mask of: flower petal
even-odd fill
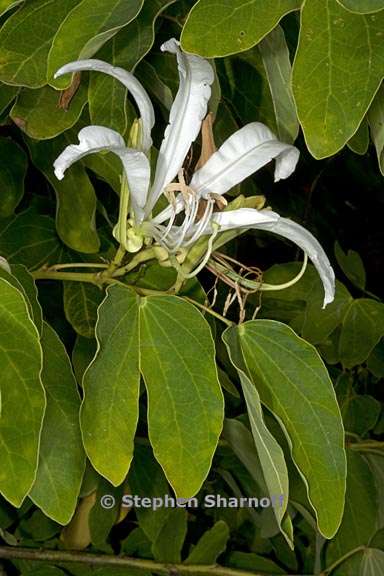
[[[201,123],[207,112],[208,103],[211,93],[210,85],[214,82],[214,72],[209,62],[201,57],[184,53],[179,47],[179,43],[174,38],[162,45],[161,49],[176,54],[179,72],[180,82],[178,91],[170,112],[169,123],[166,129],[159,153],[154,181],[151,192],[147,209],[147,214],[151,211],[165,186],[173,180],[182,166],[192,142],[196,139],[201,127]]]
[[[139,81],[130,73],[119,67],[115,67],[103,61],[95,59],[88,59],[84,60],[80,60],[69,63],[62,67],[56,72],[55,77],[56,78],[65,74],[87,70],[92,71],[99,71],[107,74],[115,78],[124,84],[133,97],[139,110],[141,116],[143,129],[142,143],[141,147],[143,151],[147,152],[152,145],[151,132],[155,122],[155,117],[152,104],[147,93]]]
[[[294,171],[299,157],[299,151],[296,147],[280,142],[272,132],[263,124],[256,122],[247,125],[237,131],[226,140],[217,152],[213,154],[205,164],[194,174],[190,186],[203,196],[210,192],[223,194],[268,163],[273,159],[276,159],[275,176],[275,181],[286,178]]]
[[[259,229],[273,232],[290,240],[299,246],[308,256],[316,268],[323,283],[325,295],[323,307],[334,300],[335,288],[335,277],[334,272],[324,251],[320,244],[310,232],[295,222],[289,219],[281,217],[276,213],[268,210],[259,211],[254,209],[243,208],[238,210],[218,212],[213,214],[212,221],[218,223],[222,231],[236,228],[255,229]],[[207,229],[204,233],[212,232],[212,229]]]
[[[79,139],[79,145],[68,145],[54,163],[55,175],[60,180],[64,178],[64,173],[71,165],[85,156],[94,153],[102,151],[110,151],[116,154],[122,161],[130,190],[132,206],[137,220],[139,221],[143,220],[145,202],[149,187],[150,177],[150,167],[149,162],[144,153],[136,150],[126,148],[124,140],[118,133],[111,129],[98,126],[88,126],[80,131],[78,135]]]

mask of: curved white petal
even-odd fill
[[[299,151],[296,147],[280,142],[272,132],[263,124],[255,122],[243,127],[228,138],[223,144],[194,175],[190,184],[192,188],[202,195],[212,192],[219,194],[223,194],[268,163],[273,159],[276,159],[275,176],[275,181],[286,178],[294,171],[299,157]]]
[[[141,147],[145,152],[149,150],[152,144],[151,131],[155,122],[155,117],[153,107],[149,97],[147,93],[139,81],[130,73],[119,67],[115,67],[103,61],[95,59],[85,59],[72,62],[65,65],[56,72],[55,77],[56,78],[68,73],[83,71],[98,71],[109,75],[120,81],[128,90],[132,95],[138,107],[141,117],[143,130],[142,143]]]
[[[207,112],[208,101],[211,95],[210,85],[214,82],[214,72],[208,61],[198,56],[187,54],[180,49],[178,40],[172,39],[162,45],[161,49],[176,54],[180,80],[179,88],[170,112],[169,123],[165,131],[158,158],[155,176],[146,213],[150,212],[164,188],[168,184],[175,178],[183,163],[191,144],[197,137],[201,127],[201,123]]]
[[[324,307],[334,299],[335,287],[335,277],[334,272],[324,251],[320,244],[310,232],[295,222],[289,219],[281,217],[276,213],[271,211],[265,210],[260,211],[253,209],[243,208],[238,210],[219,212],[213,214],[212,221],[220,225],[221,230],[226,230],[236,228],[248,228],[259,229],[273,232],[290,240],[299,246],[308,256],[316,268],[322,281],[324,289]],[[211,227],[203,233],[213,232]]]
[[[111,129],[98,126],[89,126],[82,129],[78,134],[79,144],[67,146],[54,163],[55,176],[60,180],[64,178],[64,173],[71,165],[85,156],[94,153],[102,151],[110,151],[116,154],[122,161],[131,195],[132,206],[137,220],[141,222],[144,212],[144,208],[149,187],[150,177],[150,167],[149,162],[144,153],[136,150],[126,148],[124,140],[118,133]]]

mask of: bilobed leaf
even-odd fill
[[[108,288],[106,297],[99,308],[96,335],[98,346],[97,354],[85,373],[83,379],[84,399],[82,404],[80,417],[84,446],[94,468],[115,486],[121,484],[128,472],[133,455],[133,442],[138,419],[139,381],[139,315],[138,298],[135,293],[127,288],[118,285]]]
[[[336,240],[335,247],[335,255],[338,263],[343,272],[352,283],[359,288],[364,290],[366,281],[366,276],[363,262],[359,254],[353,250],[349,250],[346,254]]]
[[[7,257],[9,263],[16,263],[23,264],[29,269],[33,269],[48,263],[53,263],[59,259],[62,249],[57,235],[54,221],[49,217],[36,214],[31,208],[0,223],[0,253]]]
[[[277,129],[277,134],[280,140],[289,143],[293,143],[298,135],[299,127],[295,106],[290,83],[291,73],[291,66],[288,49],[283,30],[279,25],[260,42],[259,47],[268,80],[275,113]]]
[[[43,350],[43,368],[41,376],[43,385],[47,396],[47,404],[42,431],[39,456],[39,463],[35,482],[29,496],[36,505],[40,507],[46,515],[63,525],[68,524],[75,510],[80,489],[85,466],[85,455],[83,449],[78,416],[80,407],[80,399],[69,359],[64,346],[56,333],[48,324],[44,322],[41,342]]]
[[[79,335],[88,338],[94,338],[95,332],[95,326],[97,318],[97,309],[103,299],[104,295],[103,291],[96,286],[88,283],[78,282],[64,282],[64,310],[67,319]]]
[[[360,13],[360,14],[373,13],[384,9],[384,0],[337,0],[341,6],[353,12]]]
[[[40,378],[42,363],[42,355],[38,332],[30,317],[27,304],[22,293],[4,279],[0,277],[0,321],[1,331],[0,336],[1,394],[2,400],[0,426],[0,457],[1,461],[0,484],[0,492],[13,506],[20,506],[30,489],[35,479],[41,429],[46,404],[44,391]]]
[[[214,359],[214,346],[209,326],[206,321],[194,306],[175,296],[151,296],[140,299],[140,344],[141,368],[148,394],[148,428],[150,441],[155,454],[175,492],[177,497],[188,498],[194,496],[200,488],[209,471],[212,459],[222,427],[223,417],[223,398]]]
[[[371,136],[375,146],[380,170],[384,176],[384,85],[382,84],[373,101],[368,111],[368,119]]]
[[[15,142],[7,138],[0,138],[0,218],[11,216],[22,198],[24,194],[24,183],[27,167],[27,158],[23,149]]]
[[[339,354],[340,360],[345,368],[350,368],[364,362],[384,334],[384,304],[378,302],[374,300],[362,298],[354,300],[349,306],[343,320],[339,344]]]
[[[98,58],[116,66],[122,67],[128,71],[132,71],[152,47],[154,40],[154,25],[159,14],[176,0],[146,0],[138,17],[116,34],[98,53]],[[119,134],[124,134],[127,128],[127,118],[126,107],[127,89],[116,79],[104,74],[92,73],[89,86],[88,96],[91,120],[93,124],[106,126],[116,130]]]
[[[230,534],[228,526],[223,520],[219,520],[209,529],[203,534],[184,562],[186,564],[203,564],[207,565],[216,563],[218,557],[225,551]]]
[[[382,38],[384,23],[384,12],[371,15],[355,14],[346,10],[335,0],[313,0],[305,2],[302,12],[299,44],[296,55],[293,70],[293,89],[299,119],[303,129],[307,145],[313,156],[318,159],[333,155],[340,150],[355,133],[367,111],[383,78],[384,58],[384,44]]]
[[[68,109],[59,106],[60,93],[48,86],[36,90],[26,89],[22,89],[15,103],[10,112],[10,116],[17,126],[30,137],[39,140],[50,139],[70,128],[77,122],[87,101],[87,88],[86,83],[81,82],[78,90],[70,102]]]
[[[229,328],[223,335],[223,339],[227,347],[228,353],[232,363],[238,372],[246,404],[253,437],[269,496],[283,496],[282,506],[272,507],[277,523],[290,546],[292,545],[291,535],[285,533],[281,525],[287,508],[288,498],[288,473],[284,457],[283,451],[265,424],[259,395],[256,387],[250,378],[243,356],[237,330],[236,328]]]
[[[347,450],[348,462],[348,469],[347,484],[344,516],[339,530],[337,534],[327,547],[326,552],[326,566],[330,565],[349,551],[361,545],[367,545],[378,528],[377,519],[378,501],[374,478],[366,461],[363,456],[352,450]],[[362,494],[364,494],[364,507],[359,507],[358,504],[361,499]]]
[[[6,22],[0,32],[0,79],[8,84],[12,84],[37,88],[44,86],[46,82],[47,58],[52,40],[63,20],[73,7],[77,4],[79,0],[32,0],[24,3]],[[17,4],[13,1],[12,5]]]
[[[249,375],[257,389],[261,400],[272,412],[280,423],[289,441],[293,459],[306,485],[309,499],[316,513],[320,532],[327,538],[331,538],[339,527],[343,513],[346,469],[342,420],[331,381],[325,367],[315,349],[309,344],[297,336],[288,326],[272,320],[248,321],[237,329],[240,346]],[[330,490],[333,496],[329,499]]]
[[[54,38],[48,57],[48,77],[49,83],[57,88],[67,88],[71,80],[67,77],[54,80],[53,76],[60,67],[75,60],[91,58],[102,46],[120,30],[135,18],[143,6],[143,0],[81,0],[63,21]]]
[[[56,193],[56,228],[59,236],[64,243],[75,251],[86,253],[94,253],[99,251],[100,243],[96,229],[95,219],[96,207],[96,197],[94,189],[84,168],[79,164],[73,165],[63,180],[58,180],[54,174],[53,163],[59,155],[68,144],[67,138],[63,137],[38,142],[29,138],[27,142],[34,165],[44,174]]]
[[[183,49],[210,58],[228,55],[247,50],[255,45],[272,30],[285,14],[300,8],[301,0],[233,0],[219,3],[215,0],[199,0],[192,9],[185,24],[181,38]]]

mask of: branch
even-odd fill
[[[0,546],[0,558],[11,560],[16,559],[21,560],[40,561],[58,564],[64,562],[79,563],[96,566],[111,566],[132,568],[146,572],[154,572],[171,576],[177,575],[202,576],[262,576],[261,573],[250,572],[233,569],[217,565],[205,565],[165,564],[150,560],[120,556],[111,556],[105,555],[64,551],[57,551],[14,547]]]

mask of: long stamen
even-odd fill
[[[219,226],[215,225],[212,226],[214,226],[214,230],[212,234],[209,239],[206,253],[202,261],[201,262],[191,273],[184,275],[184,278],[187,279],[193,278],[195,276],[205,267],[209,260],[211,256],[213,249],[213,244],[216,237],[220,230]]]
[[[204,213],[196,229],[192,235],[191,238],[186,241],[184,245],[186,247],[192,244],[196,240],[197,240],[202,233],[210,222],[214,207],[214,199],[208,198]]]

